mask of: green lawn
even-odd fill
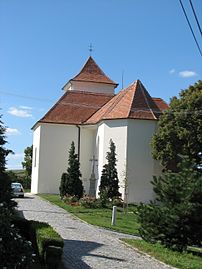
[[[139,226],[137,222],[137,217],[134,213],[135,209],[135,206],[129,206],[128,213],[128,214],[123,213],[123,209],[121,208],[117,208],[117,219],[116,226],[111,226],[111,221],[112,209],[89,209],[79,206],[71,206],[66,204],[60,199],[59,195],[41,194],[39,196],[49,201],[54,204],[63,208],[67,211],[74,214],[75,215],[81,219],[91,224],[111,229],[121,232],[126,233],[137,235],[138,235],[138,228]]]
[[[128,214],[123,213],[123,209],[118,207],[117,212],[117,221],[116,226],[111,226],[111,219],[112,209],[89,209],[79,206],[73,206],[65,204],[60,198],[59,195],[45,194],[40,194],[39,196],[62,208],[78,217],[83,220],[91,224],[115,230],[120,232],[138,235],[138,229],[137,216],[133,213],[136,209],[135,206],[129,206]],[[147,253],[159,260],[172,266],[182,269],[202,269],[202,259],[201,257],[184,252],[184,253],[175,252],[165,248],[159,244],[150,244],[142,240],[123,239],[123,241],[138,249],[142,252]],[[195,247],[193,251],[199,252]]]
[[[162,245],[158,244],[151,244],[146,242],[142,240],[126,239],[121,239],[125,242],[134,247],[142,252],[147,253],[152,256],[161,261],[172,266],[175,266],[176,268],[185,269],[201,269],[202,267],[202,258],[193,254],[185,252],[181,253],[173,251],[163,247]]]

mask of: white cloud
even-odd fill
[[[19,106],[19,108],[27,110],[32,110],[34,108],[27,106],[21,106],[23,105]]]
[[[8,136],[13,135],[17,135],[21,134],[19,130],[15,128],[6,128],[6,135]]]
[[[194,71],[187,70],[179,72],[179,76],[184,78],[196,76],[199,75]]]
[[[31,115],[30,110],[26,109],[22,109],[14,107],[10,107],[8,111],[8,113],[15,116],[24,118],[31,117],[32,117],[32,113]]]
[[[12,154],[9,154],[7,157],[8,160],[17,160],[25,158],[24,157],[24,153],[16,153]]]
[[[176,70],[174,68],[169,71],[170,74],[174,74]]]

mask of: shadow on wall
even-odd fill
[[[89,257],[87,256],[95,257],[97,265],[99,265],[99,258],[107,260],[112,260],[120,262],[124,262],[125,260],[124,259],[120,259],[116,257],[112,257],[98,254],[90,253],[94,250],[103,246],[104,245],[96,242],[88,241],[68,240],[64,240],[63,258],[65,262],[65,263],[68,267],[66,268],[77,268],[88,269],[95,268],[88,265],[81,259],[84,257]]]

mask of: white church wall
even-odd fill
[[[128,120],[128,136],[127,159],[127,168],[128,190],[128,202],[147,202],[151,199],[153,199],[153,191],[152,186],[150,182],[152,179],[154,174],[160,173],[160,167],[155,162],[152,157],[151,150],[151,139],[156,129],[156,122],[149,120],[134,120],[130,119],[132,120]]]
[[[62,173],[66,171],[68,164],[68,158],[69,154],[68,152],[70,148],[71,142],[74,141],[76,150],[77,153],[78,145],[78,129],[76,126],[55,124],[41,124],[41,137],[38,143],[40,147],[40,157],[38,167],[38,178],[37,180],[37,175],[33,174],[33,182],[38,182],[38,188],[33,186],[31,191],[35,193],[59,193],[59,186]],[[36,179],[34,178],[36,175]]]
[[[32,175],[31,188],[31,192],[34,193],[38,193],[38,167],[39,163],[40,149],[40,140],[41,126],[37,126],[33,134],[33,150],[32,161],[33,159],[32,166]]]
[[[95,139],[96,131],[95,127],[93,128],[86,126],[81,126],[80,133],[80,169],[81,171],[83,184],[85,192],[87,195],[89,193],[90,181],[89,181],[92,169],[92,162],[90,161],[95,153],[94,151],[95,147]]]
[[[77,81],[72,81],[71,84],[71,86],[69,85],[65,87],[64,88],[65,91],[70,90],[82,91],[87,92],[101,93],[108,94],[114,94],[114,85],[101,83],[85,82],[85,83]]]
[[[120,189],[118,190],[122,193],[122,197],[123,197],[124,189],[124,180],[126,165],[126,159],[127,139],[127,120],[106,120],[98,127],[97,138],[97,142],[99,137],[99,158],[98,170],[99,178],[97,186],[97,195],[99,191],[98,185],[99,187],[103,166],[106,162],[106,154],[109,150],[109,142],[111,138],[115,144],[117,156],[116,155],[117,161],[117,169]]]
[[[97,180],[96,183],[96,197],[97,195],[98,197],[101,174],[104,162],[105,162],[104,149],[104,124],[102,123],[98,125],[96,137],[96,157],[98,160],[97,167],[97,171],[96,176],[95,174]]]

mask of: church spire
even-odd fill
[[[90,55],[87,61],[79,73],[75,77],[70,80],[71,81],[69,82],[74,81],[91,82],[98,83],[110,84],[115,86],[116,88],[118,84],[111,80],[102,70],[97,64],[92,57]]]

